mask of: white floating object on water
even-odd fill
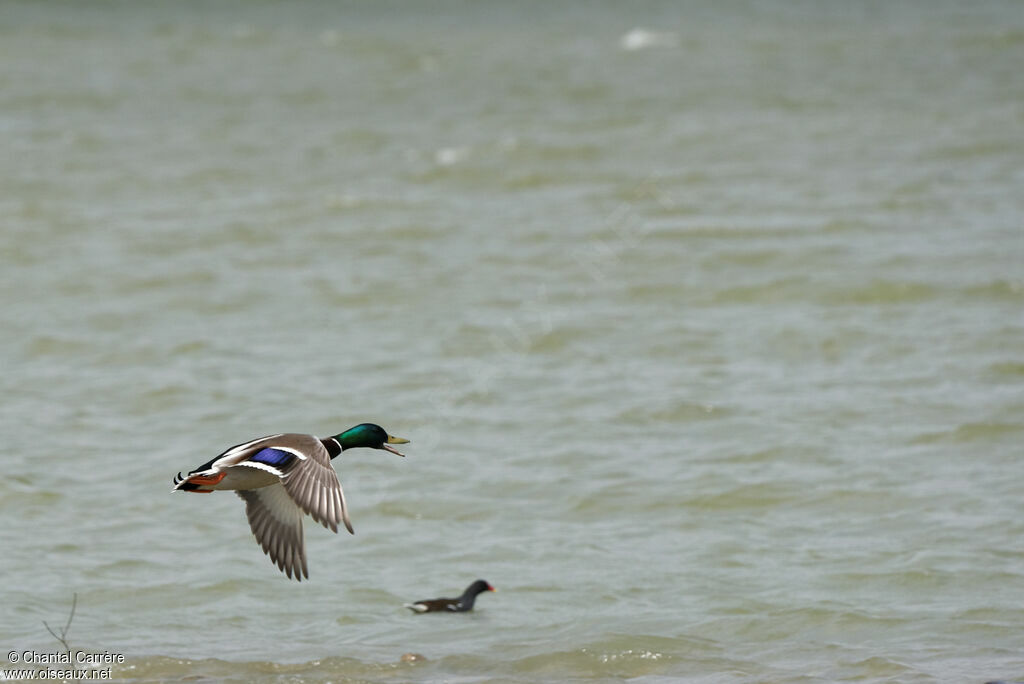
[[[468,147],[446,147],[438,150],[435,154],[435,160],[438,165],[445,166],[451,166],[465,159],[469,153]]]
[[[657,32],[648,30],[641,28],[635,28],[622,35],[619,42],[622,49],[628,51],[634,51],[643,49],[661,47],[659,48],[675,47],[678,43],[678,39],[676,33],[666,32]]]

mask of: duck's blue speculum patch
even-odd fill
[[[272,448],[264,448],[249,458],[248,460],[265,464],[277,468],[282,468],[286,467],[296,458],[294,454],[284,451]]]

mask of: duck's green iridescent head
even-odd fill
[[[401,456],[405,455],[389,445],[409,443],[409,440],[389,435],[385,430],[376,424],[364,423],[355,426],[333,437],[338,442],[343,450],[351,448],[364,448],[383,449]]]

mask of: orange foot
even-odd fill
[[[211,476],[200,476],[198,475],[190,477],[187,481],[192,484],[203,486],[214,486],[223,480],[226,475],[226,472],[221,472]]]

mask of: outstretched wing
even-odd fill
[[[302,520],[303,513],[285,490],[284,486],[280,483],[252,490],[242,490],[235,492],[246,502],[246,514],[252,531],[261,547],[270,558],[289,578],[293,577],[300,582],[303,577],[309,578],[304,548]]]
[[[308,442],[300,446],[286,445],[276,446],[272,448],[297,456],[286,464],[279,466],[283,485],[289,495],[301,509],[310,515],[315,521],[337,533],[338,522],[342,522],[350,533],[354,532],[348,513],[343,491],[327,450],[319,440],[309,435]]]

